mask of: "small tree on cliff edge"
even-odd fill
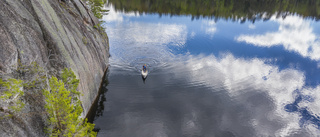
[[[105,10],[104,7],[107,2],[107,0],[83,0],[89,7],[95,16],[96,17],[99,19],[102,19],[103,15],[107,15],[108,10]]]
[[[44,94],[46,98],[46,103],[45,107],[49,115],[49,125],[47,131],[50,136],[89,136],[91,137],[96,136],[96,132],[92,131],[94,127],[94,124],[88,123],[86,119],[79,118],[83,110],[81,106],[81,101],[74,96],[81,93],[75,89],[78,87],[79,81],[76,77],[71,69],[64,69],[62,75],[62,81],[59,81],[56,77],[52,77],[49,81],[49,85],[51,90],[44,90]]]

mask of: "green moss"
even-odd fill
[[[87,39],[84,35],[82,39],[83,44],[87,45],[88,41],[87,43]]]
[[[106,33],[106,29],[105,31],[106,28],[101,25],[106,22],[102,21],[100,21],[99,24],[95,25],[94,28],[98,30],[98,31],[104,38],[108,38],[107,34]]]
[[[62,55],[72,67],[73,68],[75,68],[76,65],[75,64],[68,52],[66,46],[68,46],[67,43],[69,43],[68,36],[63,26],[60,21],[59,17],[57,15],[55,10],[51,7],[50,3],[46,0],[42,0],[37,3],[37,1],[31,1],[32,4],[36,13],[38,16],[41,23],[47,31],[50,37],[52,37],[52,41],[56,41],[55,42],[59,48],[60,52],[61,50]],[[46,19],[51,18],[50,22]],[[42,7],[46,7],[46,9],[40,8]],[[39,3],[40,5],[40,6],[38,5]],[[49,23],[52,22],[54,23]]]

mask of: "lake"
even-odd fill
[[[261,1],[251,0],[247,1],[219,0],[176,0],[168,1],[154,0],[140,1],[110,0],[107,7],[110,11],[103,19],[109,39],[110,47],[110,65],[98,104],[94,123],[99,136],[118,137],[159,137],[197,136],[201,137],[224,136],[228,137],[235,136],[320,136],[320,25],[318,21],[320,17],[320,1]],[[141,69],[145,63],[150,73],[145,81],[141,78]]]

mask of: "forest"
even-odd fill
[[[241,22],[250,21],[254,23],[257,20],[266,20],[270,19],[273,15],[284,18],[288,15],[296,14],[305,18],[311,18],[309,19],[319,20],[320,16],[320,0],[133,0],[129,1],[125,0],[109,0],[109,4],[111,4],[116,8],[114,9],[129,12],[134,11],[140,13],[159,14],[160,16],[164,15],[168,15],[172,16],[177,15],[191,15],[193,19],[206,18],[210,18],[216,20],[222,19],[236,21],[240,20]]]

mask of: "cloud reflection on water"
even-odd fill
[[[222,97],[225,102],[221,104],[217,103],[208,96],[204,97],[200,100],[192,98],[198,95],[180,97],[179,94],[171,94],[164,100],[170,103],[176,104],[166,104],[163,111],[152,109],[139,112],[135,110],[129,111],[124,114],[117,116],[117,125],[121,125],[125,127],[127,131],[110,131],[110,135],[118,135],[124,132],[129,135],[132,132],[141,132],[140,135],[149,135],[170,136],[171,132],[189,135],[213,135],[217,132],[226,132],[222,135],[232,134],[238,136],[244,135],[263,136],[278,136],[305,135],[320,134],[313,122],[305,124],[302,128],[299,124],[302,114],[286,112],[285,106],[295,101],[296,90],[301,91],[301,95],[306,96],[310,96],[315,100],[311,101],[303,100],[297,105],[301,108],[305,107],[313,114],[319,115],[320,98],[319,87],[315,88],[304,87],[305,83],[305,77],[303,72],[293,69],[280,69],[276,66],[268,64],[268,60],[256,58],[247,59],[234,57],[231,53],[225,53],[220,56],[208,55],[173,55],[168,45],[181,47],[187,42],[187,26],[175,24],[152,23],[132,22],[128,20],[124,20],[125,13],[117,13],[117,15],[109,19],[110,22],[116,22],[114,27],[108,27],[108,34],[113,38],[110,39],[112,56],[113,63],[118,63],[119,65],[138,64],[137,60],[140,58],[151,58],[150,61],[163,62],[168,63],[164,66],[153,66],[167,71],[162,75],[171,75],[171,79],[164,78],[154,83],[146,83],[153,89],[157,89],[159,83],[165,83],[165,86],[179,85],[176,81],[184,81],[186,90],[193,90],[192,92],[202,92],[194,90],[201,87],[207,87],[214,92],[222,92],[227,95],[227,98]],[[313,59],[320,59],[319,42],[310,27],[310,23],[295,16],[291,16],[285,20],[279,19],[272,19],[280,24],[278,32],[267,33],[264,35],[241,35],[236,39],[239,41],[244,41],[255,45],[268,47],[282,44],[288,50],[297,52],[304,56]],[[140,98],[130,100],[132,104],[140,104],[145,103],[156,106],[158,102],[156,97],[152,93],[146,92],[144,96],[148,96],[145,101]],[[216,33],[216,24],[211,21],[205,22],[206,26],[212,28],[207,30],[207,34],[212,35]],[[179,123],[172,123],[175,119],[168,113],[173,113],[171,109],[176,109],[173,115],[177,115],[180,119]],[[156,121],[149,122],[157,112]],[[180,125],[175,128],[170,129],[170,125]],[[136,123],[140,123],[138,127],[134,127]],[[128,91],[132,90],[132,87],[128,87]],[[208,116],[206,112],[213,114]],[[123,105],[124,109],[129,106]],[[122,90],[127,87],[121,87]]]
[[[168,63],[168,68],[162,69],[165,71],[158,74],[162,76],[151,75],[150,78],[157,77],[157,81],[147,81],[147,89],[143,89],[143,95],[137,94],[138,98],[130,94],[130,108],[127,104],[116,106],[120,109],[126,109],[126,114],[117,116],[118,125],[125,125],[124,128],[130,128],[139,122],[139,126],[132,130],[128,130],[127,135],[131,132],[140,135],[150,135],[156,133],[166,136],[175,135],[198,136],[227,134],[227,131],[230,135],[267,136],[314,136],[320,134],[315,124],[308,120],[303,126],[300,126],[301,117],[301,113],[293,113],[285,111],[285,106],[295,101],[296,90],[300,90],[303,95],[309,95],[318,100],[320,96],[314,96],[319,88],[314,89],[304,87],[304,76],[303,72],[292,69],[285,69],[280,71],[277,66],[266,64],[265,61],[256,58],[250,59],[236,58],[231,54],[226,54],[218,57],[212,55],[206,56],[197,56],[189,55],[176,57],[174,61]],[[300,108],[306,107],[311,114],[319,114],[319,101],[308,101],[304,100],[297,106]],[[121,90],[127,90],[131,92],[136,92],[132,86],[127,87],[121,84]],[[208,87],[211,92],[221,94],[217,97],[205,92],[209,91],[203,87]],[[166,87],[180,91],[166,91]],[[113,130],[115,136],[123,134]],[[122,94],[117,96],[122,98],[128,95]],[[147,131],[142,129],[148,127]],[[305,93],[306,89],[310,91]],[[171,134],[173,129],[175,132]],[[208,94],[204,96],[201,94]]]
[[[320,44],[319,37],[313,32],[313,28],[310,26],[311,21],[303,19],[302,17],[296,16],[288,16],[284,19],[273,16],[270,21],[278,22],[279,26],[278,31],[274,32],[268,32],[264,34],[260,34],[254,35],[242,34],[235,39],[240,42],[244,42],[258,46],[269,47],[283,45],[286,50],[293,51],[298,53],[304,57],[308,57],[314,60],[320,60]]]
[[[183,47],[187,39],[188,34],[185,25],[177,24],[151,23],[142,22],[136,21],[131,21],[125,18],[133,17],[131,13],[114,12],[112,7],[110,11],[110,18],[104,18],[107,22],[116,24],[114,27],[107,28],[108,35],[112,37],[109,42],[116,46],[111,46],[110,48],[112,55],[111,61],[118,62],[126,63],[131,65],[137,69],[141,67],[141,64],[147,63],[147,65],[153,66],[160,62],[164,62],[165,57],[172,56],[169,46],[173,46],[179,48]],[[141,63],[136,63],[138,59]]]
[[[239,135],[244,134],[242,131],[237,129],[240,126],[250,126],[254,131],[254,136],[266,136],[270,135],[281,136],[287,136],[295,132],[298,134],[304,129],[299,126],[300,117],[298,113],[289,113],[284,110],[285,105],[295,101],[293,94],[296,89],[302,89],[304,85],[304,75],[302,72],[292,69],[287,69],[279,71],[278,67],[266,64],[265,61],[255,58],[247,60],[247,59],[236,58],[231,54],[227,54],[219,58],[212,55],[208,56],[188,56],[182,58],[188,58],[186,62],[180,63],[174,62],[173,64],[184,67],[184,73],[174,72],[176,74],[180,74],[177,79],[186,79],[191,80],[187,83],[192,84],[201,82],[202,84],[212,88],[213,91],[223,88],[228,94],[232,100],[244,109],[238,111],[248,111],[245,117],[237,116],[236,118],[232,117],[234,115],[226,114],[222,115],[226,121],[221,121],[221,127],[230,130]],[[251,125],[245,125],[245,123],[241,123],[241,118],[250,121]],[[232,113],[231,110],[224,110],[228,113]],[[274,107],[266,107],[270,105]],[[261,103],[264,100],[269,100]],[[240,123],[244,125],[237,125]],[[320,132],[313,132],[316,134]]]
[[[217,29],[215,21],[211,20],[204,20],[206,21],[202,21],[203,28],[206,34],[211,36],[212,38],[215,33],[216,33]]]
[[[128,13],[124,14],[120,12],[116,12],[113,6],[111,5],[106,9],[110,10],[108,11],[108,15],[107,16],[103,16],[103,19],[101,19],[107,22],[122,22],[124,19],[124,17],[129,17],[138,16],[140,15],[133,12]]]

